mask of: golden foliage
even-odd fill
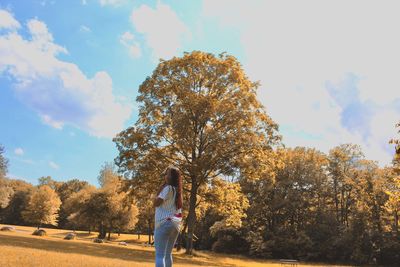
[[[400,139],[394,139],[390,140],[391,145],[392,144],[395,144],[395,153],[393,161],[393,167],[396,172],[396,173],[400,175]],[[399,129],[398,133],[400,134],[400,123],[396,124],[396,125]]]
[[[191,53],[187,53],[181,58],[174,58],[168,61],[161,61],[151,76],[146,79],[139,89],[140,95],[136,98],[140,105],[139,119],[134,127],[129,128],[121,133],[114,139],[120,152],[119,157],[115,160],[121,170],[133,173],[134,177],[139,176],[137,172],[150,165],[156,170],[160,158],[164,158],[164,163],[171,163],[179,166],[186,176],[194,179],[198,186],[209,178],[220,173],[229,175],[244,155],[250,155],[258,149],[264,148],[270,150],[271,146],[279,141],[280,137],[276,135],[277,126],[265,112],[262,105],[257,101],[256,94],[257,84],[248,80],[243,71],[240,64],[234,57],[224,54],[217,57],[211,54],[197,51]]]
[[[36,224],[48,224],[57,225],[58,210],[59,210],[61,205],[61,201],[57,194],[53,189],[46,185],[44,185],[35,189],[31,194],[25,210],[21,213],[25,221]]]
[[[246,219],[246,211],[249,206],[249,202],[246,196],[242,192],[241,187],[239,183],[234,183],[225,181],[219,178],[215,178],[212,183],[212,188],[210,193],[211,197],[210,202],[211,203],[210,207],[214,212],[223,218],[222,220],[215,222],[213,226],[211,226],[210,231],[211,235],[215,235],[219,230],[230,228],[240,228],[242,225],[242,219]]]
[[[256,94],[259,84],[248,79],[237,59],[224,53],[217,56],[199,51],[193,51],[180,58],[176,57],[170,60],[161,60],[152,74],[140,86],[137,101],[140,105],[138,120],[135,125],[118,134],[114,139],[120,154],[115,161],[122,172],[131,177],[133,190],[150,192],[156,188],[160,181],[159,174],[169,164],[179,167],[185,179],[184,187],[186,198],[189,202],[188,226],[189,236],[191,236],[196,218],[196,208],[203,187],[217,177],[224,176],[239,180],[245,173],[248,177],[255,176],[258,171],[265,173],[275,162],[266,157],[280,141],[280,137],[277,133],[278,126],[266,113]]]

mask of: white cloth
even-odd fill
[[[180,217],[175,216],[175,214],[179,214],[181,213],[181,209],[177,209],[175,204],[176,188],[170,185],[166,185],[159,194],[158,197],[164,200],[162,204],[155,209],[155,227],[156,229],[164,222],[169,219],[173,222],[175,226],[179,229],[182,218]]]

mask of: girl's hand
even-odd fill
[[[159,194],[167,184],[165,183],[161,185],[157,192],[157,197]]]

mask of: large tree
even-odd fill
[[[304,234],[311,225],[315,228],[321,223],[319,215],[327,209],[327,193],[328,187],[326,171],[327,161],[326,155],[316,150],[302,147],[297,147],[293,149],[279,149],[275,155],[282,160],[283,164],[275,168],[275,176],[273,180],[267,177],[253,181],[242,181],[244,192],[249,196],[250,206],[247,212],[248,217],[246,221],[247,237],[250,247],[250,254],[274,257],[297,257],[303,254],[310,244]]]
[[[186,181],[185,188],[190,193],[189,198],[187,253],[191,255],[193,246],[193,234],[196,221],[196,206],[198,202],[198,192],[200,187],[218,177],[224,176],[233,179],[239,178],[243,173],[250,173],[244,168],[261,165],[257,160],[262,159],[261,155],[266,155],[280,139],[277,133],[278,126],[266,113],[264,108],[257,99],[256,92],[259,84],[251,81],[247,78],[240,63],[232,56],[223,53],[218,56],[208,53],[195,51],[180,58],[176,57],[168,61],[162,60],[152,74],[140,86],[137,101],[140,105],[139,117],[135,125],[118,134],[115,140],[120,155],[115,160],[121,171],[135,180],[145,180],[160,183],[159,174],[169,163],[179,167]]]
[[[338,224],[349,226],[349,217],[350,207],[354,200],[354,180],[355,172],[361,167],[361,163],[364,158],[364,156],[359,145],[347,144],[342,144],[330,150],[328,158],[329,160],[328,170],[330,175],[330,180],[333,190],[333,198],[335,205],[335,211]]]

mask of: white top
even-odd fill
[[[155,228],[157,228],[165,221],[169,218],[174,222],[179,223],[180,223],[181,219],[173,215],[180,213],[181,213],[181,209],[176,209],[175,200],[176,192],[176,188],[170,185],[166,185],[159,194],[158,197],[164,200],[162,204],[155,209]]]

